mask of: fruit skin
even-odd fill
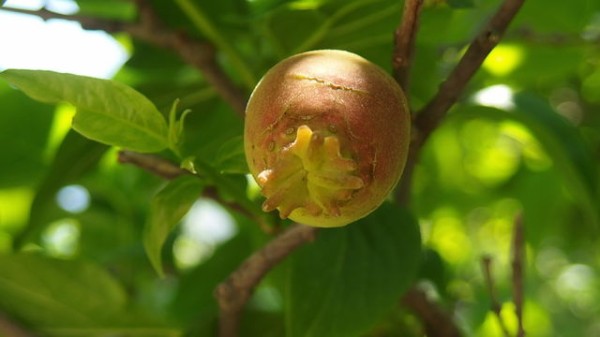
[[[295,55],[283,60],[268,71],[255,88],[247,104],[244,137],[246,158],[251,172],[267,198],[262,208],[266,211],[278,209],[282,218],[288,217],[296,222],[317,227],[337,227],[346,225],[367,215],[381,204],[398,182],[406,162],[410,137],[410,116],[405,97],[397,83],[382,69],[356,54],[338,50],[316,50]]]

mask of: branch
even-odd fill
[[[462,93],[468,82],[479,68],[487,56],[498,43],[510,23],[521,7],[525,0],[505,0],[486,26],[482,29],[471,43],[464,55],[445,81],[441,85],[437,93],[421,111],[416,114],[411,136],[412,137],[407,161],[402,178],[395,192],[396,199],[402,204],[407,204],[409,201],[413,172],[416,165],[421,147],[439,124],[448,111]],[[400,52],[400,59],[407,63],[406,67],[400,62],[396,62],[398,56],[394,56],[394,63],[396,79],[402,84],[408,86],[408,70],[410,58],[410,45],[415,37],[409,38],[410,34],[414,34],[417,22],[418,7],[415,0],[407,1],[405,5],[410,11],[405,10],[405,19],[408,15],[409,23],[403,23],[399,29],[401,32],[408,31],[402,38],[409,41],[396,41],[396,53]]]
[[[184,174],[192,174],[188,171],[181,168],[169,161],[158,156],[128,151],[119,151],[118,156],[118,162],[122,164],[132,164],[164,179],[171,180],[176,178]]]
[[[429,337],[460,337],[462,334],[450,316],[428,298],[424,291],[421,290],[416,287],[412,287],[402,298],[402,303],[407,307],[421,320],[424,327],[426,335]]]
[[[409,80],[409,73],[411,66],[415,40],[418,27],[418,19],[423,2],[423,0],[406,0],[404,6],[403,14],[401,23],[396,30],[394,36],[394,52],[392,62],[394,70],[394,77],[408,96]]]
[[[34,334],[26,330],[21,326],[12,320],[7,316],[4,313],[0,312],[0,336],[9,337],[35,337]]]
[[[457,65],[447,78],[442,84],[438,92],[433,98],[420,112],[417,116],[415,122],[416,126],[419,131],[419,146],[422,145],[431,133],[438,125],[452,105],[456,102],[468,82],[479,68],[487,56],[498,43],[506,30],[508,26],[521,7],[525,0],[505,0],[500,7],[481,32],[477,35],[468,48],[466,52]]]
[[[167,180],[171,180],[185,174],[192,174],[192,173],[179,167],[167,160],[158,156],[138,153],[130,151],[120,151],[118,154],[118,162],[124,164],[132,164],[148,172]],[[224,200],[220,195],[214,186],[209,186],[203,189],[202,195],[216,201],[227,208],[256,221],[264,232],[269,233],[273,232],[273,228],[264,223],[264,219],[259,219],[251,212],[238,203]]]
[[[215,289],[215,294],[220,308],[219,337],[234,337],[238,336],[239,324],[241,313],[246,303],[249,299],[254,289],[265,275],[275,266],[297,248],[306,243],[315,239],[317,228],[296,224],[271,241],[264,247],[250,256],[223,282]]]
[[[261,250],[253,254],[235,271],[223,282],[218,286],[215,292],[220,308],[220,337],[234,337],[238,335],[239,319],[244,305],[248,301],[253,290],[266,273],[297,248],[303,244],[313,240],[317,229],[302,225],[295,225],[278,236],[270,242]],[[165,179],[173,179],[183,174],[191,173],[178,167],[169,161],[157,156],[127,151],[119,151],[119,163],[132,164]],[[225,206],[253,218],[244,208],[237,204],[225,201],[218,194],[214,188],[208,188],[204,190],[204,195],[214,199]]]
[[[215,89],[224,100],[230,104],[236,113],[243,118],[246,102],[245,96],[242,92],[221,69],[216,60],[214,48],[210,44],[192,39],[183,33],[177,32],[166,27],[149,3],[144,0],[135,0],[139,10],[139,17],[137,22],[129,22],[105,19],[79,15],[66,15],[53,12],[46,9],[34,10],[27,10],[0,6],[0,10],[36,16],[45,20],[58,19],[79,22],[84,30],[102,30],[110,33],[125,32],[133,37],[159,47],[170,49],[178,54],[186,62],[200,71],[204,77]]]
[[[524,271],[523,262],[525,258],[524,227],[522,217],[520,214],[516,218],[514,224],[512,246],[512,273],[513,295],[513,300],[518,324],[517,337],[524,337],[525,333],[523,321],[523,305],[524,301],[523,288],[523,275]]]
[[[510,337],[507,327],[501,315],[501,305],[497,297],[494,281],[492,276],[491,267],[492,258],[488,256],[482,257],[482,267],[491,302],[491,306],[490,310],[496,315],[498,322],[505,337]]]

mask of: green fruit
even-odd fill
[[[262,208],[266,211],[279,210],[280,216],[307,225],[319,227],[336,227],[346,225],[367,215],[379,206],[398,182],[406,161],[410,136],[410,115],[403,92],[395,81],[382,69],[356,54],[337,50],[317,50],[292,56],[282,61],[269,70],[255,88],[247,105],[245,127],[245,153],[250,170],[266,198]]]

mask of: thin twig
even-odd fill
[[[423,0],[406,0],[404,4],[404,8],[401,22],[394,34],[394,49],[392,63],[394,71],[394,77],[400,85],[409,100],[410,71],[412,67],[412,59],[414,51],[416,36],[418,29],[419,17],[423,2]],[[403,173],[403,177],[395,192],[395,196],[400,205],[408,205],[413,171],[417,160],[416,155],[418,151],[414,147],[419,143],[411,140],[407,164]],[[419,133],[415,131],[411,134],[413,138]],[[409,101],[409,107],[411,106]]]
[[[460,337],[462,334],[456,325],[451,316],[447,313],[435,303],[428,298],[425,292],[417,287],[413,287],[405,293],[402,299],[402,303],[408,308],[421,320],[425,330],[425,334],[429,337]]]
[[[522,217],[520,213],[515,219],[513,231],[512,250],[512,274],[513,300],[518,324],[517,337],[524,337],[525,333],[523,319],[523,306],[524,300],[523,287],[524,269],[523,265],[525,257],[525,250],[524,229]]]
[[[396,190],[396,199],[403,204],[407,204],[409,200],[413,173],[418,159],[420,150],[422,146],[441,121],[451,107],[457,100],[469,81],[480,67],[487,56],[498,43],[512,20],[518,12],[525,0],[505,0],[493,16],[471,43],[464,55],[445,81],[441,85],[435,96],[416,115],[411,133],[411,143],[407,163],[400,183]],[[400,79],[404,76],[402,71]]]
[[[287,230],[268,243],[265,247],[254,253],[249,257],[223,282],[215,289],[215,296],[218,302],[220,310],[219,337],[237,337],[239,334],[239,323],[241,313],[246,303],[249,299],[254,289],[265,275],[270,270],[297,248],[306,243],[314,240],[317,229],[312,227],[297,224]]]
[[[490,298],[491,304],[490,310],[494,313],[497,318],[498,322],[503,333],[505,337],[511,337],[503,318],[501,315],[501,311],[502,307],[498,299],[496,292],[494,280],[492,276],[491,267],[492,260],[490,256],[486,256],[482,258],[482,268]]]
[[[118,156],[118,161],[122,164],[132,164],[164,179],[171,180],[176,178],[184,174],[191,174],[190,172],[159,156],[147,154],[143,154],[131,151],[119,151]]]
[[[159,156],[147,154],[143,154],[130,151],[120,151],[118,154],[118,162],[124,164],[132,164],[148,172],[167,180],[171,180],[185,174],[192,174],[192,173]],[[264,219],[259,219],[251,212],[235,202],[224,200],[220,195],[214,186],[208,186],[203,189],[202,195],[216,201],[225,207],[256,221],[266,233],[271,233],[274,229],[264,223]]]
[[[105,19],[79,15],[66,15],[50,11],[46,9],[34,10],[29,10],[6,7],[0,7],[0,10],[36,16],[45,20],[58,19],[79,22],[84,29],[91,30],[102,30],[110,33],[125,32],[133,37],[151,44],[174,51],[186,62],[200,71],[208,83],[210,83],[224,100],[231,105],[234,111],[243,117],[246,103],[245,95],[231,80],[223,71],[216,61],[215,50],[210,44],[196,40],[183,33],[172,30],[165,26],[148,2],[144,0],[135,0],[139,10],[139,18],[137,22],[129,22]]]
[[[392,63],[394,70],[394,76],[396,80],[407,94],[409,89],[409,73],[411,66],[415,40],[418,27],[418,20],[423,0],[406,0],[404,6],[403,14],[401,23],[396,30],[394,36],[394,50]]]
[[[511,21],[518,12],[525,0],[505,0],[497,11],[487,24],[471,43],[466,52],[457,65],[447,78],[442,84],[438,92],[433,98],[420,112],[417,116],[415,123],[420,132],[419,140],[421,144],[427,139],[430,134],[437,126],[450,108],[457,100],[469,81],[480,67],[487,56],[499,42]]]
[[[14,321],[4,314],[5,313],[0,312],[0,336],[9,337],[36,337],[33,333],[28,331],[23,327],[19,324]]]

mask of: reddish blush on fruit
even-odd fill
[[[410,116],[405,97],[399,85],[381,68],[356,54],[338,50],[317,50],[294,55],[278,63],[265,74],[252,93],[246,109],[245,132],[245,152],[250,171],[259,185],[265,198],[263,209],[268,212],[277,209],[282,218],[289,218],[299,223],[317,227],[337,227],[346,225],[366,216],[382,204],[398,182],[405,165],[410,137]]]

